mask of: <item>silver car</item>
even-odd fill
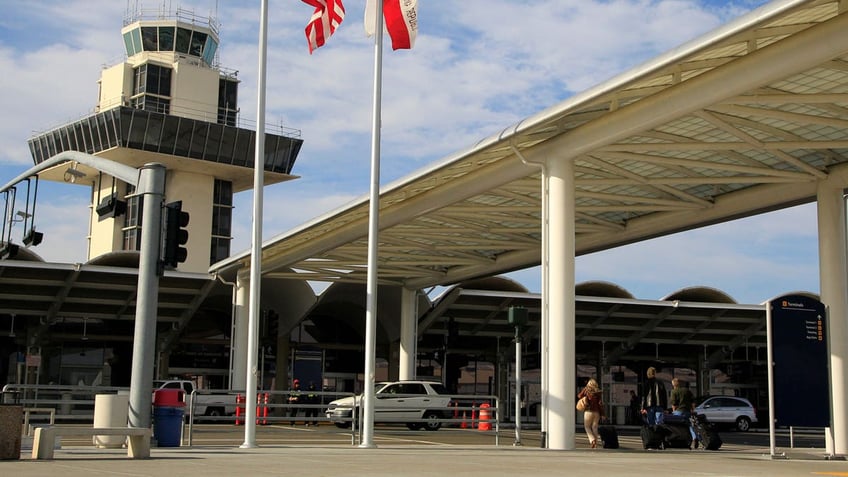
[[[734,426],[738,431],[748,431],[753,423],[757,423],[756,411],[751,402],[744,398],[729,396],[710,396],[705,398],[695,407],[695,412],[706,417],[709,422],[725,425],[729,424]]]

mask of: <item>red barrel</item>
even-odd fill
[[[185,392],[180,389],[158,389],[154,391],[153,404],[154,407],[185,407]]]

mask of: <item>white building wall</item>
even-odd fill
[[[185,247],[188,251],[187,261],[179,265],[178,270],[189,272],[206,272],[210,264],[212,219],[212,212],[215,177],[203,174],[178,171],[169,171],[166,179],[165,194],[165,202],[170,203],[178,200],[182,201],[182,210],[189,213],[190,219],[187,228],[189,235],[188,242]]]
[[[125,215],[114,217],[101,218],[96,210],[100,202],[112,194],[112,177],[104,174],[100,179],[100,185],[95,184],[90,211],[90,237],[88,259],[90,260],[104,254],[122,249],[122,229],[126,219]],[[126,185],[117,180],[115,187],[119,198],[123,198],[126,190]]]
[[[185,62],[173,64],[171,114],[183,117],[207,121],[213,123],[217,122],[217,105],[220,73],[205,66],[199,66]]]
[[[132,65],[128,63],[121,63],[103,70],[99,81],[100,87],[98,102],[98,111],[110,109],[119,105],[123,102],[128,100],[132,91],[133,77],[133,72]]]

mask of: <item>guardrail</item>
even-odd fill
[[[32,425],[49,424],[56,422],[93,422],[95,398],[97,394],[117,394],[130,392],[128,387],[55,385],[23,385],[9,384],[2,388],[2,402],[18,404],[31,411],[26,413],[26,433]],[[350,430],[351,446],[361,441],[361,408],[358,397],[349,415],[328,417],[327,413],[329,402],[346,397],[355,397],[355,393],[326,391],[292,390],[258,390],[255,417],[257,425],[271,425],[295,421],[307,423],[331,423]],[[499,445],[499,433],[502,416],[501,404],[496,396],[476,395],[451,395],[447,406],[426,406],[427,410],[439,415],[425,414],[420,417],[391,417],[379,411],[381,398],[377,395],[375,422],[379,424],[388,423],[406,424],[413,427],[417,424],[422,428],[435,421],[443,428],[466,429],[494,433],[495,445]],[[184,441],[191,446],[195,424],[200,422],[244,424],[246,405],[241,398],[246,394],[243,390],[194,390],[186,400],[186,414],[187,431],[184,436]],[[212,397],[213,406],[220,403],[225,409],[224,415],[198,415],[196,409],[203,396]],[[290,403],[287,398],[297,391],[301,396],[300,402]],[[421,395],[391,395],[391,398],[413,398]],[[306,395],[314,395],[314,401],[305,401]]]
[[[93,422],[95,397],[98,394],[117,394],[121,392],[129,392],[129,388],[125,387],[101,386],[41,385],[7,384],[2,389],[3,403],[21,404],[24,408],[54,408],[53,420],[58,421],[89,421]],[[31,420],[48,420],[49,416],[32,416]]]
[[[257,390],[257,397],[255,418],[258,425],[268,425],[294,421],[315,422],[329,422],[325,412],[330,401],[346,397],[353,397],[353,393],[345,392],[315,391],[299,389],[301,390]],[[244,391],[233,390],[221,391],[197,390],[192,395],[228,395],[228,400],[235,397],[235,413],[222,416],[199,416],[194,414],[194,409],[190,409],[188,421],[188,445],[191,445],[194,428],[194,422],[201,420],[206,421],[231,422],[236,425],[244,425],[247,403],[243,402]],[[289,403],[288,398],[294,394],[299,394],[301,401],[296,403]],[[315,396],[316,402],[308,402],[304,399],[310,394]],[[355,438],[352,432],[351,443],[355,443]],[[293,410],[297,411],[296,415],[292,416]],[[197,401],[192,397],[192,404]]]
[[[258,426],[302,422],[307,425],[311,423],[330,423],[350,430],[351,446],[361,442],[362,423],[361,408],[358,397],[353,393],[345,392],[290,390],[258,390],[255,417]],[[499,445],[499,436],[501,417],[500,402],[496,396],[466,395],[453,395],[446,406],[427,406],[426,410],[432,413],[425,413],[420,417],[392,417],[381,413],[376,419],[377,424],[390,423],[405,424],[409,427],[419,423],[422,428],[435,421],[442,427],[461,429],[474,429],[485,432],[491,432],[494,436],[495,446]],[[192,445],[194,430],[194,423],[200,420],[206,421],[231,422],[236,425],[244,425],[247,404],[240,398],[244,391],[210,391],[198,390],[192,395],[228,395],[228,401],[234,394],[237,401],[235,413],[222,416],[198,416],[191,405],[189,412],[187,445]],[[335,406],[334,409],[343,411],[332,417],[328,417],[329,402],[345,397],[356,397],[355,403],[349,406]],[[391,399],[415,398],[421,395],[397,395],[391,395]],[[299,393],[301,401],[292,403],[287,400],[294,393]],[[304,401],[307,395],[314,395],[314,401]],[[192,403],[197,401],[192,397]]]

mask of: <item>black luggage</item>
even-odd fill
[[[662,424],[680,425],[684,425],[688,426],[690,423],[690,418],[682,415],[672,414],[665,414],[662,421]]]
[[[717,450],[722,446],[723,442],[715,428],[715,426],[707,420],[706,416],[700,415],[693,415],[691,421],[696,433],[700,445],[708,450]]]
[[[619,444],[617,432],[614,426],[607,425],[603,426],[600,426],[598,431],[601,439],[603,443],[603,448],[611,449],[615,449],[619,448]]]
[[[691,422],[689,417],[675,414],[664,414],[663,423],[659,425],[665,430],[665,448],[690,448],[692,444],[692,436],[690,430]]]
[[[666,419],[664,423],[658,426],[665,430],[664,443],[664,448],[685,448],[687,449],[691,447],[692,441],[690,430],[690,424],[688,418],[683,422],[678,422],[675,420],[670,420]]]
[[[640,432],[642,443],[644,449],[664,449],[664,439],[665,435],[662,429],[658,426],[643,425]]]

